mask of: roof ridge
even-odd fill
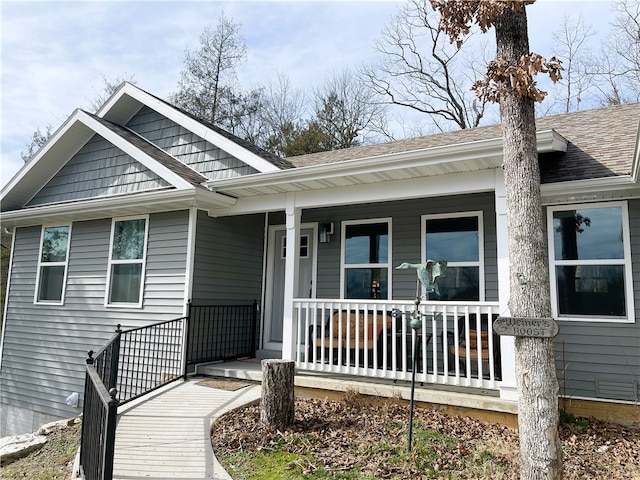
[[[136,85],[133,86],[150,96],[203,125],[230,140],[254,154],[258,155],[259,157],[281,169],[295,168],[295,166],[288,160],[272,153],[258,146],[253,143],[238,136],[208,121],[200,119],[195,115],[180,107],[158,96],[143,89]]]

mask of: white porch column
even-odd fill
[[[296,294],[299,259],[299,243],[300,231],[301,209],[295,206],[295,194],[288,192],[286,204],[286,248],[285,269],[284,292],[283,323],[282,352],[282,358],[286,360],[295,360],[297,326],[294,318],[293,301],[292,301]]]
[[[498,290],[501,316],[509,316],[508,303],[510,293],[508,239],[507,218],[506,198],[504,174],[502,169],[495,169],[495,198],[496,220],[497,252],[498,282]],[[514,400],[518,399],[515,375],[515,359],[514,336],[500,336],[502,379],[500,390],[500,398]]]

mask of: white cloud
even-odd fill
[[[241,32],[248,42],[248,59],[240,73],[243,84],[261,84],[283,72],[289,77],[294,87],[308,90],[322,81],[327,72],[358,64],[376,57],[371,44],[397,9],[398,2],[330,1],[303,2],[293,1],[104,1],[39,2],[3,0],[0,9],[1,51],[1,184],[5,184],[22,164],[20,155],[37,127],[44,129],[49,123],[56,127],[77,107],[89,108],[91,99],[103,88],[102,75],[113,78],[125,75],[134,77],[140,87],[165,98],[176,88],[186,49],[198,48],[200,34],[206,26],[214,26],[222,10],[232,20],[242,25]],[[543,1],[529,9],[531,48],[549,55],[549,33],[561,23],[564,12],[578,12],[604,30],[609,27],[601,20],[610,16],[609,2],[557,2]]]

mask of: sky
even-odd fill
[[[23,164],[20,153],[26,149],[36,128],[44,131],[49,124],[56,130],[76,108],[91,109],[91,102],[104,88],[104,79],[132,78],[140,88],[165,99],[176,90],[186,51],[198,49],[200,35],[207,26],[214,27],[223,10],[226,17],[241,25],[240,32],[247,44],[247,59],[239,71],[241,85],[264,84],[281,73],[288,77],[293,87],[309,91],[331,72],[379,59],[372,45],[402,3],[389,0],[367,1],[328,0],[306,1],[215,1],[162,1],[88,0],[64,1],[0,0],[0,185],[5,185]],[[610,1],[566,0],[541,0],[528,8],[529,34],[531,49],[547,57],[553,54],[550,32],[559,30],[565,15],[581,15],[600,37],[605,34],[613,17]]]

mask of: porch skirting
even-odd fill
[[[440,410],[448,414],[469,416],[480,420],[498,423],[513,429],[517,428],[517,402],[499,398],[499,392],[487,389],[466,388],[436,385],[416,385],[414,398],[418,405]],[[380,379],[372,381],[362,377],[309,372],[297,370],[295,378],[296,394],[302,396],[321,398],[339,399],[345,391],[352,389],[364,395],[382,398],[399,398],[405,401],[410,400],[410,383],[405,381],[396,381]],[[261,364],[254,361],[235,361],[198,366],[196,374],[244,379],[260,382],[262,377]]]

